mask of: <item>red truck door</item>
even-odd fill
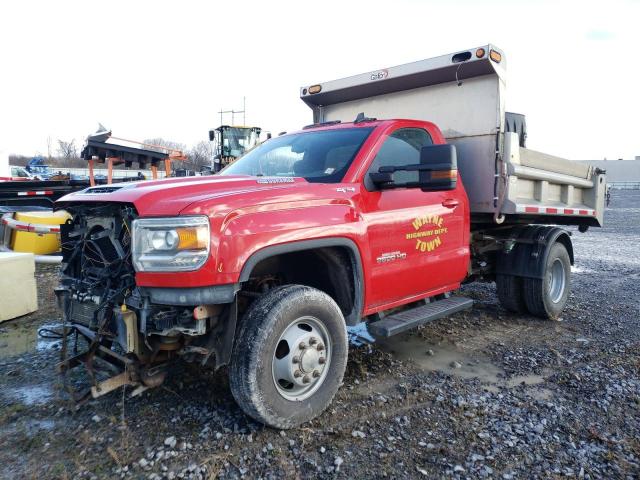
[[[365,175],[364,181],[362,213],[367,225],[367,233],[370,250],[371,277],[367,295],[367,309],[407,300],[412,297],[422,297],[447,287],[456,288],[466,273],[469,258],[468,235],[464,229],[469,227],[465,221],[467,202],[463,187],[459,180],[455,190],[423,192],[418,188],[377,189],[369,179],[369,172],[377,172],[380,166],[420,164],[420,151],[423,146],[434,144],[431,136],[425,128],[401,127],[387,131],[382,142],[378,142],[378,147],[373,160]],[[395,172],[394,177],[396,182],[416,181],[418,172]]]

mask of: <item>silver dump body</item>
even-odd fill
[[[590,166],[523,148],[518,133],[507,131],[505,119],[506,61],[504,53],[492,44],[465,51],[365,73],[346,78],[303,87],[300,91],[301,98],[313,111],[313,122],[318,123],[339,120],[343,122],[353,121],[359,112],[378,119],[415,119],[433,122],[440,128],[447,142],[456,146],[460,174],[469,198],[473,222],[506,222],[549,223],[602,226],[606,185],[604,174]]]

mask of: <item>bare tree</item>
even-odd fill
[[[166,148],[175,150],[179,150],[186,153],[187,147],[185,144],[164,139],[160,137],[155,137],[157,138],[145,139],[143,142],[144,144],[153,145]],[[162,150],[151,147],[150,150]]]
[[[62,140],[58,139],[58,145],[57,151],[59,156],[65,159],[70,159],[78,157],[78,150],[75,144],[75,140],[67,141]]]
[[[201,141],[195,145],[189,150],[188,155],[190,163],[193,165],[194,170],[198,171],[203,166],[210,166],[212,161],[213,156],[213,152],[212,143],[208,141]]]
[[[180,151],[186,154],[187,152],[187,147],[185,144],[164,139],[160,137],[148,139],[143,140],[144,144],[176,150]],[[176,165],[177,161],[172,163],[172,169],[175,170],[181,168],[190,168],[189,162],[188,161],[184,162],[180,162]],[[166,153],[162,148],[158,148],[147,146],[147,148],[154,151],[158,151]]]
[[[52,145],[53,141],[51,136],[47,136],[47,158],[49,162],[51,161],[52,157]]]

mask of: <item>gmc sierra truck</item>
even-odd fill
[[[134,393],[161,383],[177,359],[228,369],[231,390],[240,407],[254,419],[277,428],[292,428],[319,415],[330,403],[342,381],[348,354],[347,327],[366,321],[373,336],[389,336],[470,307],[471,300],[451,294],[467,281],[495,281],[499,300],[507,310],[556,319],[568,300],[574,255],[570,232],[557,225],[577,225],[580,232],[603,223],[605,172],[525,148],[526,130],[523,116],[505,112],[505,54],[492,44],[469,50],[301,88],[301,99],[313,110],[313,123],[297,132],[270,139],[212,177],[180,178],[93,187],[61,198],[55,205],[74,216],[62,229],[63,259],[58,297],[67,330],[86,338],[88,350],[59,363],[61,372],[84,363],[92,372],[94,397],[126,384],[135,387]],[[120,368],[120,374],[105,380],[95,372],[96,356]]]

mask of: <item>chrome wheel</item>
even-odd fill
[[[331,355],[331,348],[330,339],[327,330],[319,319],[309,316],[305,316],[297,319],[286,328],[277,342],[272,361],[272,371],[274,383],[279,394],[286,399],[292,401],[300,401],[309,397],[322,385],[328,372]]]
[[[562,298],[565,290],[566,280],[566,274],[563,262],[558,258],[556,258],[551,266],[548,276],[548,290],[550,299],[554,303],[558,303]]]

